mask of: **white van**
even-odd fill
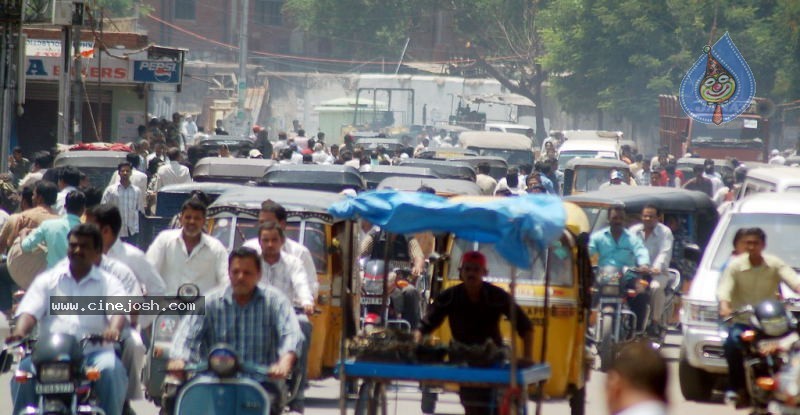
[[[767,235],[766,252],[776,255],[796,270],[800,269],[800,252],[797,248],[796,238],[800,231],[800,193],[760,193],[748,197],[733,206],[720,219],[710,239],[697,270],[688,295],[684,296],[681,317],[683,336],[680,353],[679,376],[682,394],[686,400],[706,401],[711,399],[712,389],[720,387],[727,376],[728,368],[724,356],[722,343],[727,334],[720,329],[716,291],[722,268],[731,255],[733,237],[738,229],[748,227],[761,227]]]
[[[530,126],[520,124],[502,123],[487,122],[485,125],[485,131],[513,133],[525,135],[528,130],[534,130],[534,128]]]
[[[558,157],[559,170],[563,171],[570,160],[578,158],[602,158],[619,159],[619,150],[615,141],[609,140],[568,140],[561,145],[558,150]]]
[[[790,192],[800,192],[800,168],[796,167],[787,167],[780,166],[769,168],[758,168],[749,170],[737,196],[737,201],[753,194],[771,192],[775,193]]]

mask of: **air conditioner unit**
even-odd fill
[[[52,24],[62,26],[84,26],[84,3],[66,0],[55,0],[53,12]]]
[[[55,0],[24,0],[23,9],[23,24],[37,24],[42,23],[51,24],[53,19],[53,12]]]

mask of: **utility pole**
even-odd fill
[[[76,25],[73,28],[73,55],[75,60],[74,67],[74,79],[72,89],[72,97],[73,101],[71,115],[71,132],[70,137],[71,144],[75,144],[82,139],[83,93],[82,65],[81,58],[81,31],[80,26]]]
[[[71,52],[72,44],[72,31],[70,26],[62,26],[62,33],[61,56],[61,71],[59,79],[59,96],[58,117],[57,140],[58,144],[68,144],[70,136],[70,122],[71,118],[70,113],[70,74],[72,66]]]
[[[11,125],[16,106],[14,96],[14,91],[19,85],[19,71],[25,71],[19,65],[21,61],[19,54],[24,55],[24,44],[21,40],[25,38],[21,34],[22,2],[15,0],[1,0],[0,5],[0,171],[7,171],[8,165],[7,155],[10,155],[10,141]]]
[[[242,5],[240,30],[239,35],[239,58],[238,91],[238,102],[239,118],[240,120],[244,118],[245,105],[245,99],[247,84],[247,68],[248,46],[248,30],[249,8],[249,0],[241,0]]]

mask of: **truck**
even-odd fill
[[[678,97],[673,95],[659,95],[660,129],[659,127],[660,145],[669,149],[669,153],[681,158],[688,150],[696,157],[716,159],[735,158],[740,161],[753,161],[764,162],[767,158],[770,147],[769,121],[768,116],[774,106],[770,101],[764,98],[755,98],[747,110],[738,117],[721,125],[707,124],[695,121],[684,113],[680,105]]]

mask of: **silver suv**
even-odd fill
[[[800,237],[800,193],[763,193],[748,197],[739,202],[720,219],[703,255],[688,295],[684,296],[681,317],[683,336],[680,356],[679,375],[682,394],[687,400],[710,401],[714,387],[721,387],[727,378],[728,368],[724,357],[722,345],[727,334],[720,326],[716,289],[721,272],[731,255],[734,235],[738,229],[748,227],[761,227],[767,235],[766,252],[776,255],[796,270],[800,270],[800,251],[798,242]]]

